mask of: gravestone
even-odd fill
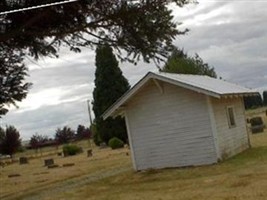
[[[26,157],[20,157],[19,159],[19,163],[22,164],[28,164],[28,158]]]
[[[54,160],[52,159],[45,159],[44,161],[44,165],[47,166],[54,165]]]
[[[102,149],[107,148],[109,147],[105,144],[107,143],[100,143],[99,148]]]
[[[8,177],[10,178],[22,176],[19,174],[9,174]]]
[[[48,165],[47,168],[49,169],[54,168],[58,168],[60,166],[56,164],[52,164],[54,165]]]
[[[87,150],[87,157],[91,157],[93,154],[92,153],[92,149],[88,149],[90,150]]]
[[[74,163],[66,163],[62,165],[64,166],[62,167],[67,167],[74,166],[76,164]]]

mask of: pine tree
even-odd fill
[[[167,61],[165,65],[160,71],[165,72],[174,73],[187,74],[206,75],[212,77],[217,77],[216,73],[212,67],[211,67],[200,58],[198,54],[197,54],[193,57],[188,56],[184,51],[179,49],[175,48],[170,56]]]
[[[109,140],[113,137],[117,137],[125,142],[127,141],[127,134],[124,119],[120,117],[116,117],[115,119],[109,118],[104,121],[101,117],[105,110],[110,106],[130,88],[129,84],[126,78],[122,74],[122,72],[118,66],[118,62],[113,52],[111,47],[107,44],[97,46],[99,47],[96,50],[96,57],[95,88],[93,94],[94,101],[93,104],[93,110],[95,114],[96,120],[96,132],[102,140],[104,142],[107,144]],[[97,136],[93,138],[98,138]]]

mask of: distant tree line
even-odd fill
[[[244,97],[245,110],[246,109],[252,109],[264,106],[267,106],[267,91],[263,91],[263,95],[261,96],[260,94],[252,96]]]
[[[34,149],[38,150],[37,149],[47,146],[54,146],[56,145],[70,143],[68,142],[75,141],[85,139],[89,139],[92,135],[89,127],[86,127],[82,125],[78,125],[77,129],[76,131],[67,126],[65,126],[62,128],[57,128],[55,132],[54,138],[48,138],[47,136],[43,135],[37,133],[33,135],[30,139],[29,145],[28,148]]]
[[[19,131],[18,131],[14,126],[10,125],[5,128],[0,127],[0,154],[5,155],[9,155],[11,156],[15,153],[26,148],[31,149],[35,149],[36,151],[41,148],[43,147],[50,146],[55,146],[61,144],[70,143],[68,142],[91,138],[92,134],[91,133],[90,128],[86,127],[82,125],[78,125],[77,130],[75,131],[70,128],[71,127],[65,126],[62,128],[58,128],[55,132],[54,138],[49,138],[48,136],[40,134],[37,133],[31,136],[29,144],[24,147],[22,147],[22,145]]]

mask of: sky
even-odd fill
[[[250,88],[258,90],[260,92],[267,89],[267,0],[199,0],[199,4],[192,4],[182,8],[172,7],[175,22],[182,22],[178,29],[190,28],[190,30],[186,35],[177,37],[174,41],[175,45],[183,49],[190,55],[198,54],[204,61],[214,68],[219,77],[231,82]],[[37,62],[30,59],[26,61],[30,76],[26,79],[34,84],[33,85],[26,99],[19,103],[19,108],[11,108],[10,112],[0,120],[0,126],[13,125],[18,129],[23,140],[29,139],[32,135],[36,133],[53,137],[56,129],[65,126],[69,126],[75,130],[79,124],[89,126],[89,118],[87,104],[87,100],[92,101],[92,92],[94,88],[95,54],[92,49],[83,49],[82,53],[77,54],[64,49],[60,52],[60,58],[45,58]],[[157,71],[156,65],[139,62],[136,66],[129,63],[121,63],[120,66],[124,75],[132,85],[135,83],[149,71]]]

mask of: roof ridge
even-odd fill
[[[157,74],[162,74],[160,73],[165,74],[163,73],[168,74],[178,75],[191,76],[196,76],[207,77],[215,79],[216,79],[218,78],[211,77],[207,75],[192,74],[187,74],[177,73],[163,72],[151,72]]]

